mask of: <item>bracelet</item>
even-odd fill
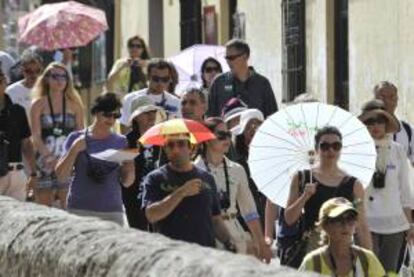
[[[38,177],[38,176],[37,172],[32,172],[30,175],[30,177]]]

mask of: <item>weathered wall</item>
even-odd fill
[[[210,277],[243,276],[300,276],[298,272],[273,265],[265,265],[253,258],[200,247],[195,245],[171,240],[159,235],[136,231],[131,229],[124,229],[115,224],[91,218],[81,218],[56,209],[51,209],[35,204],[18,202],[10,198],[0,196],[0,276],[40,276],[44,277],[87,276],[95,277],[104,276],[186,276],[191,277],[206,276]]]
[[[282,99],[282,34],[281,36],[282,26],[281,1],[262,1],[238,0],[238,11],[246,13],[246,40],[249,44],[251,49],[251,56],[250,63],[254,66],[257,71],[267,77],[270,81],[278,103],[280,103]]]
[[[398,114],[414,123],[414,111],[411,107],[414,87],[413,71],[414,65],[414,56],[412,52],[414,44],[414,35],[412,31],[413,22],[411,17],[414,13],[414,1],[408,0],[395,0],[391,1],[385,0],[350,0],[349,5],[349,50],[350,106],[353,111],[359,112],[361,103],[371,98],[374,85],[379,81],[388,80],[396,84],[399,89],[400,98]]]
[[[119,42],[120,52],[122,57],[128,56],[127,46],[126,46],[128,38],[137,35],[141,36],[148,44],[149,26],[149,22],[148,15],[149,13],[148,0],[122,0],[117,4],[120,5],[120,27]]]

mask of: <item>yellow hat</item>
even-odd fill
[[[358,212],[350,201],[345,198],[341,197],[337,197],[328,200],[324,202],[319,211],[319,223],[328,218],[335,218],[340,216],[346,212],[349,211],[355,212],[353,213],[358,214]]]

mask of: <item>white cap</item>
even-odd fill
[[[231,131],[235,136],[242,134],[245,130],[246,127],[248,123],[251,119],[257,119],[261,121],[264,121],[264,117],[262,112],[260,110],[256,109],[248,109],[244,111],[243,111],[240,116],[240,124],[231,129]]]

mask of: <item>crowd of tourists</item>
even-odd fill
[[[0,194],[59,208],[80,216],[92,216],[111,221],[125,227],[160,233],[170,238],[256,257],[267,264],[275,257],[271,249],[276,246],[279,263],[304,271],[312,271],[331,276],[384,276],[399,269],[405,262],[405,248],[414,242],[414,227],[412,215],[414,205],[410,173],[414,164],[412,125],[397,118],[398,88],[387,80],[374,86],[372,100],[365,103],[357,116],[366,127],[376,145],[377,157],[374,176],[366,189],[352,174],[341,169],[338,162],[341,155],[343,135],[335,126],[326,126],[316,131],[314,146],[318,162],[309,170],[296,172],[292,179],[286,207],[279,207],[259,191],[251,175],[248,162],[250,142],[265,119],[279,110],[269,80],[249,65],[250,47],[245,41],[234,39],[227,43],[225,57],[231,71],[222,72],[222,64],[213,57],[206,59],[200,69],[203,85],[176,92],[179,76],[173,63],[163,59],[150,58],[149,48],[141,37],[135,35],[126,42],[129,55],[116,61],[109,73],[104,90],[89,107],[85,107],[75,87],[70,64],[55,61],[47,64],[35,51],[27,51],[21,57],[18,67],[20,78],[13,77],[10,70],[0,71]],[[176,119],[189,120],[205,126],[215,138],[196,145],[190,131],[166,134],[162,145],[142,144],[139,139],[154,126]],[[109,149],[137,149],[136,158],[118,163],[99,159],[93,155]],[[295,102],[318,101],[308,94],[299,97]],[[93,115],[90,123],[85,122],[86,113]]]

